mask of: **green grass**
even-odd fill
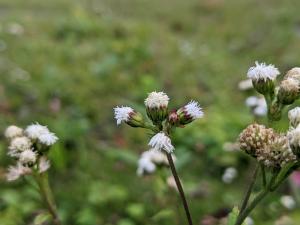
[[[184,214],[174,193],[168,190],[163,179],[169,171],[146,178],[136,177],[136,161],[140,152],[147,150],[148,134],[125,126],[117,127],[113,118],[112,108],[117,105],[129,105],[143,112],[143,101],[148,92],[161,89],[169,94],[172,108],[180,107],[191,99],[199,100],[207,116],[200,121],[176,132],[175,139],[179,171],[186,189],[191,193],[189,199],[195,221],[200,221],[204,215],[230,209],[238,203],[246,185],[250,162],[240,154],[225,153],[222,149],[223,142],[235,140],[240,130],[253,120],[244,104],[245,94],[237,90],[237,83],[244,78],[247,70],[257,60],[277,65],[282,72],[299,64],[300,30],[299,1],[240,1],[236,0],[174,1],[117,0],[95,1],[41,1],[1,0],[0,5],[0,38],[6,47],[0,54],[0,127],[2,132],[10,123],[23,126],[35,121],[46,124],[60,137],[60,141],[54,148],[51,155],[53,162],[50,178],[58,201],[60,212],[65,224],[94,225],[185,224]],[[0,224],[11,225],[29,224],[42,207],[37,194],[23,181],[8,185],[3,178],[0,189]],[[271,197],[253,215],[257,224],[270,224],[286,212],[280,207],[275,209],[274,204],[278,204],[278,194]],[[220,179],[223,171],[226,166],[236,166],[241,176],[232,185],[224,185]],[[0,144],[1,175],[10,161],[5,155],[7,143],[2,137]],[[19,23],[25,32],[17,36],[7,32],[12,23]]]

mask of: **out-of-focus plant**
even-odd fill
[[[33,187],[37,188],[35,185],[37,184],[40,193],[53,219],[53,223],[56,225],[61,225],[52,191],[49,184],[47,171],[50,167],[50,162],[47,156],[51,146],[58,140],[57,136],[54,133],[50,132],[48,128],[37,123],[30,125],[24,130],[21,128],[13,125],[8,127],[5,132],[5,137],[9,140],[8,155],[16,161],[15,165],[9,167],[6,175],[8,182],[14,181],[22,177],[32,176],[36,182]],[[28,180],[31,185],[32,183]]]
[[[168,108],[169,98],[164,92],[153,92],[145,99],[145,103],[147,115],[151,122],[146,121],[141,114],[130,107],[118,107],[114,108],[115,116],[118,125],[123,122],[133,127],[138,127],[150,130],[154,134],[150,140],[149,144],[152,148],[151,152],[156,151],[161,152],[165,154],[167,161],[171,169],[175,182],[178,191],[182,200],[188,222],[191,225],[193,224],[188,204],[178,175],[174,163],[174,156],[172,155],[175,148],[172,144],[171,139],[171,135],[177,127],[183,127],[188,124],[197,119],[203,117],[203,113],[202,110],[197,102],[193,101],[182,107],[177,110],[171,110],[170,112]],[[138,174],[141,174],[145,172],[153,172],[155,169],[155,163],[165,163],[165,158],[159,153],[149,153],[149,152],[140,159],[139,164]]]
[[[240,149],[252,157],[257,161],[257,165],[241,205],[239,209],[232,211],[236,218],[231,217],[228,221],[228,225],[241,225],[256,206],[270,193],[275,191],[289,176],[293,172],[300,166],[300,106],[289,111],[289,115],[290,125],[289,130],[285,133],[280,133],[271,127],[275,122],[281,120],[283,110],[287,106],[295,102],[300,96],[300,68],[294,68],[287,72],[285,76],[278,86],[276,86],[276,79],[280,73],[278,69],[272,65],[268,65],[256,62],[256,66],[250,68],[248,72],[248,78],[252,80],[253,85],[257,92],[263,95],[267,104],[268,127],[255,123],[250,125],[240,134],[239,139]],[[262,178],[262,185],[261,190],[254,198],[251,202],[249,202],[258,173]]]

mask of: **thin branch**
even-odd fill
[[[186,215],[189,225],[193,225],[192,219],[191,216],[188,205],[180,180],[178,175],[173,161],[172,156],[170,153],[166,153],[169,164],[174,178],[183,204],[185,211]]]

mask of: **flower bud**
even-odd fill
[[[133,127],[142,127],[144,126],[144,122],[143,117],[141,113],[137,112],[130,107],[125,107],[121,106],[123,107],[116,107],[114,108],[115,118],[117,121],[117,125],[121,124],[123,122]]]
[[[290,122],[290,126],[293,128],[296,128],[300,123],[300,107],[297,107],[293,109],[288,112],[288,117]]]
[[[145,100],[145,104],[147,113],[148,116],[155,125],[159,125],[167,118],[168,114],[168,107],[169,97],[163,92],[151,92]]]
[[[278,96],[278,101],[283,104],[286,105],[292,104],[299,96],[300,90],[300,82],[297,80],[293,78],[288,78],[283,80],[282,80],[279,87]]]
[[[264,95],[268,94],[273,93],[275,86],[274,81],[276,78],[280,73],[278,69],[272,65],[266,65],[265,63],[261,63],[255,62],[256,66],[252,67],[248,70],[247,76],[251,79],[254,87],[258,92]]]
[[[177,109],[177,113],[179,120],[179,124],[181,125],[185,125],[199,118],[202,118],[204,114],[201,108],[198,103],[194,101],[190,101],[188,104],[182,107],[178,110]]]
[[[289,144],[291,149],[295,155],[299,158],[300,156],[300,126],[296,127],[298,128],[294,128],[289,131],[287,135],[289,140]]]
[[[179,117],[175,109],[174,111],[173,109],[172,113],[171,111],[168,117],[168,121],[171,125],[176,126],[178,125],[179,121]]]

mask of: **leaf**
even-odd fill
[[[46,223],[47,222],[51,221],[51,216],[48,212],[44,212],[40,214],[35,217],[33,224],[36,225],[41,225]]]

